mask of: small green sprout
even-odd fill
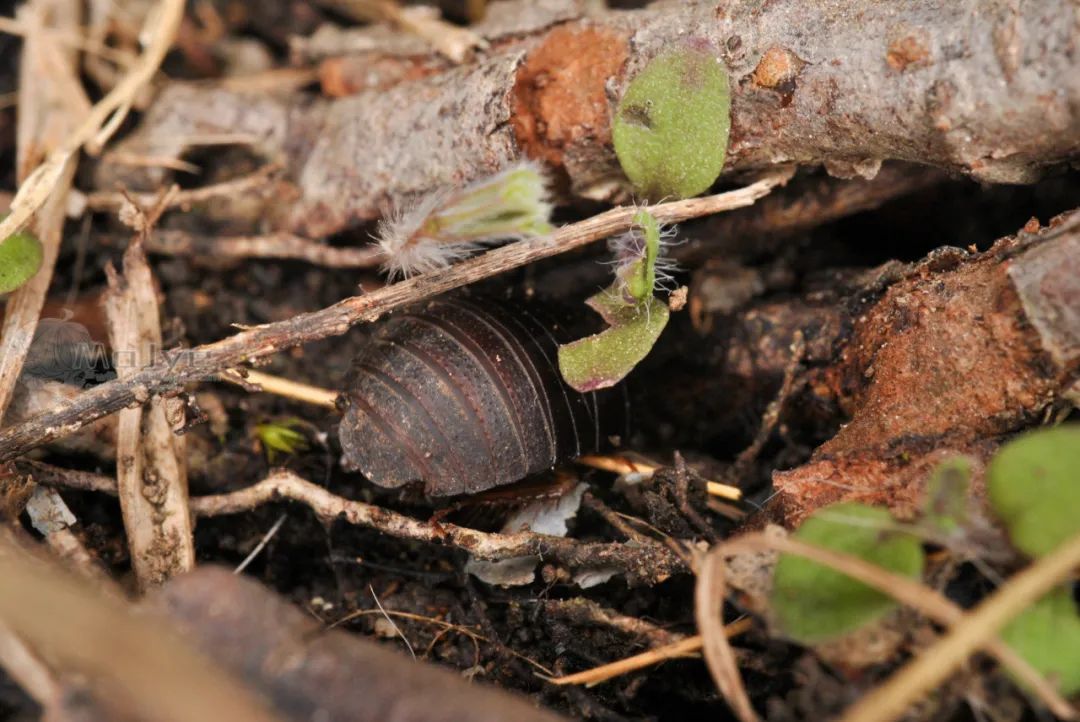
[[[657,285],[670,280],[671,264],[662,257],[662,240],[668,236],[653,215],[642,209],[635,217],[635,229],[611,242],[616,255],[616,280],[611,286],[588,299],[586,303],[602,317],[609,327],[600,333],[560,346],[558,353],[559,368],[564,378],[571,387],[582,393],[610,387],[622,380],[652,349],[669,320],[670,312],[667,306],[652,295]]]
[[[289,457],[309,448],[308,438],[298,430],[307,424],[298,418],[288,418],[279,421],[260,424],[255,427],[255,433],[266,454],[269,463],[274,464],[279,453]]]
[[[641,195],[654,201],[666,198],[689,198],[705,192],[717,179],[724,165],[730,130],[730,93],[728,75],[716,57],[704,51],[687,47],[657,56],[630,82],[616,110],[612,128],[613,144],[622,169]]]
[[[824,642],[843,635],[879,618],[898,605],[893,598],[840,572],[804,558],[782,554],[776,565],[771,605],[780,626],[789,637],[806,644]],[[856,556],[892,572],[911,578],[920,578],[923,569],[924,556],[919,538],[902,529],[887,510],[857,503],[842,503],[820,509],[807,519],[792,537],[803,542]]]
[[[14,291],[32,278],[39,270],[43,261],[43,250],[41,242],[33,235],[25,231],[19,231],[0,242],[0,294]]]
[[[461,189],[432,194],[413,208],[395,210],[379,225],[378,240],[386,259],[383,268],[392,279],[444,268],[492,243],[545,236],[554,230],[550,222],[552,206],[548,198],[547,180],[539,164],[527,161],[513,165],[497,174],[477,181]]]
[[[1080,424],[1067,424],[1058,427],[1038,429],[1012,440],[996,453],[987,469],[987,488],[990,504],[1007,528],[1013,545],[1022,552],[1035,557],[1050,553],[1063,542],[1080,532]]]

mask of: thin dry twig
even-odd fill
[[[861,558],[808,544],[789,538],[761,533],[753,533],[730,540],[715,548],[709,557],[721,559],[727,555],[740,552],[770,550],[796,555],[830,567],[875,588],[920,612],[937,623],[950,627],[963,623],[969,615],[961,608],[936,591],[920,583],[888,571]],[[999,639],[992,637],[982,637],[965,657],[981,648],[992,655],[1033,691],[1053,713],[1062,719],[1076,719],[1078,713],[1037,670]],[[878,708],[874,706],[874,714],[878,714]],[[884,719],[876,716],[872,719]]]
[[[209,201],[217,198],[232,197],[265,187],[281,169],[280,164],[270,163],[247,175],[199,188],[188,190],[178,190],[170,195],[166,209],[175,208],[187,208],[195,204]],[[94,211],[115,211],[132,202],[140,206],[149,207],[158,202],[160,196],[156,193],[129,193],[125,191],[100,191],[88,194],[85,199],[87,208]]]
[[[425,7],[403,7],[395,0],[319,0],[321,4],[350,15],[356,19],[366,21],[387,21],[426,41],[437,51],[455,63],[462,63],[473,50],[487,47],[486,41],[468,28],[459,27],[447,22],[441,18],[437,9]]]
[[[547,599],[539,603],[547,617],[559,617],[576,626],[604,626],[639,639],[645,640],[654,647],[660,647],[685,639],[686,635],[669,631],[663,627],[640,618],[627,615],[603,606],[592,600],[582,597],[568,599]]]
[[[326,408],[336,409],[339,393],[334,391],[298,382],[249,369],[244,369],[234,374],[222,374],[222,380],[259,391]]]
[[[252,550],[233,570],[233,574],[241,574],[262,551],[269,543],[282,527],[288,516],[283,513],[277,519]]]
[[[123,50],[116,49],[102,43],[96,42],[78,33],[59,30],[49,30],[50,39],[69,47],[90,53],[112,62],[122,67],[128,67],[136,60],[135,56]],[[13,18],[0,16],[0,32],[22,37],[26,37],[32,33],[33,29]]]
[[[380,614],[435,625],[441,627],[443,632],[454,631],[469,637],[474,643],[481,642],[494,645],[506,650],[509,654],[528,664],[543,674],[551,675],[552,671],[540,663],[534,660],[463,625],[456,624],[440,619],[413,613],[394,610],[379,609],[355,610],[326,628],[332,629],[355,619],[366,616]],[[429,646],[425,656],[430,653],[434,643],[442,635],[442,631]]]
[[[194,235],[180,230],[165,229],[154,232],[147,240],[146,247],[148,252],[162,255],[191,257],[199,259],[209,265],[218,266],[245,259],[299,260],[319,267],[339,269],[359,269],[376,267],[383,261],[384,255],[378,246],[350,247],[334,247],[286,232],[273,233],[264,235],[219,237]]]
[[[608,455],[587,454],[575,459],[575,463],[588,467],[620,475],[639,475],[639,478],[648,479],[658,470],[663,467],[661,465],[623,455],[614,454]],[[739,488],[706,479],[707,492],[712,495],[735,501],[741,500],[743,495]]]
[[[144,369],[129,379],[111,381],[91,389],[59,409],[21,424],[0,430],[0,462],[11,460],[42,444],[70,434],[93,422],[150,395],[173,392],[186,385],[289,347],[342,334],[357,323],[374,321],[386,312],[545,258],[548,258],[630,229],[639,207],[619,207],[559,229],[551,237],[527,240],[503,246],[440,271],[409,278],[365,295],[347,298],[329,307],[279,322],[253,327],[221,341],[167,355],[166,360]],[[746,187],[713,196],[663,203],[649,209],[662,222],[673,223],[750,205],[790,178],[790,170],[770,175]]]
[[[862,698],[845,713],[840,722],[887,722],[901,717],[909,707],[942,682],[979,649],[992,649],[991,645],[997,644],[996,635],[1006,624],[1070,576],[1080,565],[1080,534],[1076,534],[1054,551],[1011,578],[992,595],[972,611],[959,615],[948,634],[924,651],[884,683]],[[1076,710],[1062,700],[1063,710],[1056,704],[1050,709],[1063,719],[1076,719]],[[1047,697],[1040,691],[1040,698],[1049,705]],[[1020,677],[1020,670],[1013,666],[1012,671]],[[1025,673],[1024,682],[1031,685],[1031,681]]]
[[[198,516],[217,516],[244,512],[274,501],[290,500],[305,504],[326,524],[341,519],[350,524],[371,528],[397,538],[447,545],[466,550],[478,559],[496,560],[526,556],[538,556],[561,563],[571,568],[605,566],[617,568],[633,581],[650,584],[664,580],[685,567],[667,548],[655,543],[645,546],[614,543],[585,543],[569,538],[522,532],[511,534],[487,533],[447,523],[431,524],[373,505],[339,497],[287,470],[278,470],[257,484],[232,493],[191,498],[191,510]]]
[[[770,401],[762,418],[760,427],[750,445],[741,451],[728,472],[728,481],[737,486],[741,481],[768,441],[780,419],[785,404],[792,394],[797,371],[803,360],[805,352],[805,339],[802,330],[797,330],[790,345],[790,359],[785,368],[782,384],[775,397]]]
[[[722,622],[724,601],[726,597],[725,563],[717,545],[697,565],[698,576],[695,588],[695,616],[702,639],[702,647],[708,668],[718,688],[732,710],[742,722],[756,722],[759,718],[751,703],[740,673],[734,653]]]
[[[672,659],[694,655],[702,649],[704,638],[700,635],[696,635],[640,654],[570,675],[554,678],[544,677],[547,682],[557,685],[571,685],[582,684],[591,687],[614,678]],[[724,635],[729,638],[747,631],[754,624],[750,618],[743,618],[724,626]]]

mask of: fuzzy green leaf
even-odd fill
[[[612,130],[614,147],[623,170],[640,194],[652,200],[693,197],[705,191],[715,182],[724,165],[730,128],[730,92],[727,72],[713,54],[690,48],[685,48],[663,54],[651,60],[628,85],[616,111]]]
[[[566,382],[573,388],[582,393],[613,386],[625,377],[650,351],[668,322],[670,311],[664,303],[653,297],[636,305],[629,305],[622,299],[617,283],[610,288],[590,298],[587,303],[601,315],[610,327],[599,333],[559,347],[558,354],[559,368]]]
[[[989,501],[999,517],[1003,521],[1016,548],[1032,556],[1040,556],[1050,553],[1061,543],[1080,532],[1080,423],[1033,431],[1011,441],[999,450],[988,467],[987,484]]]
[[[29,232],[21,231],[10,236],[0,243],[0,293],[8,293],[20,287],[34,276],[40,268],[43,260],[43,249],[39,240]]]
[[[959,456],[943,462],[937,466],[927,483],[926,487],[922,522],[930,529],[948,534],[962,527],[967,519],[968,492],[972,473],[972,461],[969,457]]]
[[[1001,631],[1001,639],[1051,681],[1064,696],[1068,697],[1080,693],[1080,615],[1069,588],[1062,587],[1043,598],[1026,610]]]
[[[892,610],[897,604],[892,598],[835,570],[803,558],[784,554],[778,561],[775,571],[771,603],[781,628],[791,638],[807,644],[825,641],[855,630]],[[917,579],[922,573],[924,557],[920,541],[914,536],[901,530],[887,510],[856,503],[843,503],[823,508],[806,520],[792,537],[803,542],[859,557],[892,572]]]

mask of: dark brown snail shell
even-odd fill
[[[582,454],[596,452],[608,443],[608,434],[620,434],[625,413],[622,390],[582,394],[565,385],[557,368],[557,344],[568,340],[564,326],[544,322],[525,309],[460,298],[436,300],[396,315],[378,329],[355,360],[343,397],[345,412],[339,431],[345,469],[360,472],[375,484],[391,488],[422,479],[428,493],[439,496],[474,492],[511,483]]]

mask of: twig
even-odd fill
[[[781,416],[784,406],[792,392],[797,371],[805,353],[805,339],[802,330],[797,330],[790,345],[790,359],[785,368],[782,384],[776,395],[769,403],[762,417],[761,424],[751,444],[741,451],[728,472],[729,481],[736,485],[740,484],[745,473],[760,453],[771,436]]]
[[[190,190],[181,190],[171,195],[166,208],[186,208],[192,205],[218,198],[235,196],[266,186],[281,168],[279,164],[271,163],[261,167],[253,173],[226,181]],[[159,197],[157,193],[129,193],[122,191],[102,191],[90,193],[86,197],[86,208],[95,211],[115,211],[130,202],[147,207],[154,205]]]
[[[456,624],[440,619],[413,613],[394,610],[377,610],[368,609],[355,611],[327,626],[328,631],[354,619],[378,613],[442,627],[443,632],[455,631],[468,637],[475,643],[482,642],[496,646],[506,650],[511,655],[528,664],[543,674],[551,675],[552,671],[538,662],[463,625]],[[429,654],[434,645],[430,644],[425,657]]]
[[[1067,578],[1080,566],[1080,534],[1072,537],[1053,552],[1011,578],[991,596],[971,612],[960,614],[950,632],[850,708],[840,722],[885,722],[901,717],[909,706],[942,682],[972,654],[982,648],[990,649],[993,644],[1001,645],[994,637],[1002,627]],[[1063,701],[1050,707],[1053,712],[1064,719],[1076,719],[1076,710]],[[1034,684],[1025,673],[1023,680],[1028,685]],[[1049,701],[1040,689],[1040,698],[1049,705]],[[1012,671],[1019,676],[1021,672],[1014,666]],[[1042,689],[1047,684],[1040,677]]]
[[[649,584],[656,583],[685,568],[680,561],[663,546],[656,544],[646,546],[611,543],[583,543],[571,538],[557,537],[525,532],[510,534],[486,533],[448,523],[434,525],[376,506],[339,497],[287,470],[277,470],[264,480],[250,487],[232,493],[191,498],[191,508],[196,515],[205,517],[241,513],[271,502],[286,499],[306,504],[325,524],[341,519],[352,525],[368,527],[397,538],[444,544],[466,550],[479,559],[496,560],[525,556],[541,556],[571,567],[615,566],[633,581]]]
[[[487,47],[486,41],[471,30],[453,25],[443,20],[437,12],[425,7],[404,8],[395,0],[319,0],[320,4],[348,14],[357,20],[390,22],[426,41],[441,54],[456,63],[462,63],[473,49]]]
[[[934,590],[918,582],[891,572],[858,557],[811,545],[793,539],[760,533],[754,533],[730,540],[715,548],[709,555],[718,558],[738,552],[772,550],[796,555],[830,567],[870,586],[917,610],[934,621],[949,627],[956,627],[968,617],[964,610]],[[1063,719],[1076,719],[1076,711],[1036,669],[997,638],[984,636],[966,652],[963,658],[956,661],[956,666],[977,649],[984,649],[1032,689],[1053,713]],[[872,716],[861,719],[886,719],[876,705]],[[1080,538],[1072,550],[1080,558]],[[942,674],[941,679],[953,669],[955,664]],[[932,656],[928,649],[920,658]],[[865,707],[861,701],[857,707]],[[1073,564],[1080,564],[1080,559]]]
[[[0,666],[15,683],[36,702],[41,706],[46,715],[59,711],[63,707],[62,699],[64,695],[63,686],[54,673],[35,651],[30,649],[25,642],[0,620]]]
[[[36,461],[28,460],[20,460],[15,463],[16,470],[22,475],[32,477],[34,482],[48,486],[110,494],[116,496],[116,481],[114,477],[77,470],[65,469]]]
[[[255,547],[233,571],[234,574],[241,574],[260,553],[277,533],[283,525],[287,518],[287,514],[281,514],[271,527],[263,536]]]
[[[583,497],[583,503],[598,514],[610,525],[625,536],[628,540],[642,544],[654,543],[654,540],[636,530],[621,516],[590,492],[586,492]]]
[[[129,67],[136,59],[134,55],[122,50],[118,50],[106,45],[92,41],[78,34],[52,30],[47,30],[49,35],[58,42],[67,46],[93,54],[110,61],[122,67]],[[25,37],[33,31],[14,18],[0,16],[0,32],[21,37]]]
[[[247,388],[251,385],[264,392],[314,405],[336,410],[339,393],[329,390],[297,382],[249,369],[244,369],[236,374],[223,374],[221,379]]]
[[[620,207],[557,230],[552,237],[522,241],[492,250],[440,271],[417,276],[361,296],[347,298],[327,308],[282,321],[251,328],[226,339],[175,354],[128,379],[108,382],[85,392],[65,406],[27,422],[0,431],[0,462],[11,460],[37,446],[69,434],[140,399],[182,388],[185,384],[201,380],[254,359],[265,357],[282,349],[342,334],[357,323],[374,321],[386,312],[512,269],[577,248],[629,229],[640,208]],[[790,172],[768,176],[748,186],[714,196],[665,203],[650,208],[659,221],[673,223],[749,205],[789,179]]]
[[[575,463],[588,467],[624,476],[634,474],[639,475],[639,478],[648,479],[658,470],[664,467],[660,465],[619,455],[603,455],[587,454],[575,459]],[[735,501],[742,500],[742,491],[737,487],[713,481],[706,481],[707,490],[709,494]]]
[[[297,260],[327,268],[350,269],[371,268],[380,264],[384,258],[379,246],[351,247],[339,248],[314,241],[286,232],[263,235],[224,237],[198,236],[177,230],[157,230],[148,238],[146,246],[148,252],[161,255],[194,257],[213,265],[221,265],[226,262],[252,258],[263,259]]]
[[[654,647],[660,647],[685,639],[686,635],[672,632],[658,625],[636,617],[630,616],[602,606],[595,601],[582,597],[570,599],[550,599],[539,602],[547,617],[560,617],[577,626],[593,625],[607,627],[648,642]]]
[[[392,627],[397,634],[404,642],[410,654],[414,661],[418,658],[409,640],[398,626],[386,612],[374,591],[373,587],[369,583],[369,590],[379,610],[383,617]]]
[[[544,678],[547,682],[557,685],[569,685],[582,684],[591,687],[616,677],[675,658],[690,656],[702,649],[704,637],[696,635],[628,658],[570,675],[554,678]],[[752,619],[744,618],[725,626],[724,630],[726,637],[732,637],[745,631],[752,626]]]
[[[717,687],[732,710],[741,722],[756,722],[759,718],[751,703],[739,670],[735,656],[722,623],[723,608],[726,595],[725,563],[717,545],[697,564],[698,574],[695,590],[695,616],[702,639],[702,647],[708,668]]]

